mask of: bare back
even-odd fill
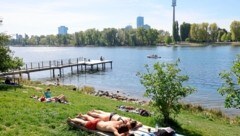
[[[104,131],[107,132],[111,132],[115,134],[116,135],[118,135],[118,132],[117,127],[118,129],[121,123],[117,121],[106,121],[108,122],[103,121],[99,121],[97,124],[97,126],[96,126],[98,130]]]

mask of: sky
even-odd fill
[[[144,24],[147,24],[156,29],[168,31],[171,33],[172,29],[172,17],[173,11],[172,4],[172,0],[0,0],[0,19],[4,20],[0,27],[0,31],[12,35],[16,34],[43,35],[58,34],[58,27],[62,25],[68,27],[68,33],[72,33],[82,31],[93,28],[95,28],[101,31],[104,28],[123,28],[130,24],[136,29],[136,20],[137,16],[144,16]],[[205,22],[210,23],[216,23],[221,28],[229,29],[231,22],[235,20],[240,21],[240,0],[177,0],[176,13],[176,19],[180,26],[183,22],[192,23],[201,23]]]

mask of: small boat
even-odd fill
[[[153,55],[148,55],[147,58],[155,58],[153,59],[162,58],[155,54],[151,54]]]

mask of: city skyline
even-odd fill
[[[57,34],[57,27],[63,25],[68,27],[68,33],[72,33],[80,31],[84,31],[91,28],[95,28],[101,30],[104,28],[123,28],[128,25],[132,25],[136,29],[136,17],[143,16],[145,22],[155,29],[169,31],[171,34],[172,28],[172,0],[161,0],[163,1],[155,0],[148,1],[138,0],[96,0],[86,1],[70,0],[66,1],[62,0],[55,0],[49,1],[45,0],[39,1],[21,0],[23,1],[9,0],[1,0],[0,3],[1,7],[0,12],[0,18],[4,19],[0,28],[0,32],[5,32],[8,34],[16,34],[41,35]],[[236,20],[240,20],[238,5],[240,4],[240,0],[230,0],[226,2],[220,2],[216,0],[198,0],[194,1],[190,0],[177,0],[176,13],[176,19],[179,23],[179,26],[182,22],[193,23],[200,23],[204,22],[211,23],[216,23],[220,27],[229,30],[229,27],[232,21]]]

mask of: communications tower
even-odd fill
[[[175,12],[176,0],[172,0],[173,14],[173,23],[172,28],[173,26],[172,30],[173,28],[172,32],[174,33],[171,34],[175,33],[173,32],[174,31],[175,17]]]

